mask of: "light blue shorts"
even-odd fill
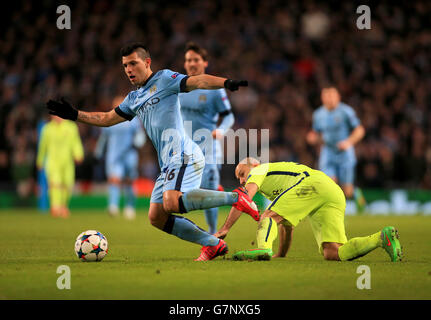
[[[332,152],[322,147],[322,150],[319,160],[319,170],[323,171],[327,175],[332,178],[335,177],[339,185],[350,184],[354,184],[356,163],[356,160],[353,149],[348,150],[348,152]]]
[[[130,152],[122,157],[121,161],[109,162],[108,160],[106,163],[106,174],[108,178],[113,177],[121,179],[128,178],[135,180],[138,176],[138,154],[135,152]]]
[[[152,193],[150,203],[163,203],[163,193],[168,190],[176,190],[184,192],[200,188],[205,164],[204,158],[203,157],[190,163],[182,163],[174,162],[163,170],[159,175],[157,179]]]

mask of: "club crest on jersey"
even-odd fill
[[[206,102],[207,100],[207,98],[205,94],[203,94],[199,96],[199,102]]]
[[[175,79],[179,74],[180,73],[175,73],[171,75],[171,78]]]
[[[157,90],[157,88],[155,84],[154,86],[149,89],[149,93],[152,94],[156,92]]]
[[[284,189],[277,189],[279,190],[274,190],[272,191],[273,195],[277,196],[281,194],[279,193],[282,193]]]
[[[297,197],[306,196],[311,196],[313,194],[318,194],[318,193],[314,186],[303,186],[305,187],[298,188],[296,191],[296,193]]]

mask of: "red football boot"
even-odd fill
[[[220,239],[218,244],[214,246],[204,246],[202,247],[200,255],[195,261],[207,261],[212,260],[218,256],[220,256],[224,255],[228,253],[228,248],[226,243],[224,240]]]
[[[258,209],[256,205],[250,198],[247,193],[248,192],[244,189],[245,188],[239,187],[232,191],[238,193],[238,200],[232,206],[241,211],[250,215],[254,220],[259,221],[260,216],[259,213]]]

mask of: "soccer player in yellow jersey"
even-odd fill
[[[393,227],[385,227],[380,231],[369,236],[353,238],[348,241],[345,234],[344,217],[346,201],[343,191],[333,180],[321,171],[312,169],[307,166],[292,162],[281,162],[260,164],[258,160],[251,158],[246,158],[240,162],[236,168],[235,173],[251,199],[258,192],[270,200],[270,204],[259,218],[253,217],[258,220],[257,239],[258,248],[238,252],[233,256],[233,260],[269,260],[273,257],[285,257],[290,247],[294,228],[307,217],[309,219],[320,252],[326,260],[336,260],[341,261],[352,260],[365,255],[378,247],[385,248],[392,261],[400,261],[402,257],[402,252],[397,230]],[[233,207],[223,226],[215,235],[223,239],[242,213]],[[272,245],[279,233],[279,252],[273,255]]]
[[[43,127],[41,134],[37,157],[37,169],[45,168],[48,184],[51,215],[55,217],[65,217],[69,216],[69,212],[68,205],[75,179],[75,162],[80,163],[83,159],[83,146],[79,134],[77,125],[73,122],[68,120],[64,120],[56,116],[51,116],[51,121]]]

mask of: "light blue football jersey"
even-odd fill
[[[178,95],[181,91],[185,91],[185,83],[188,76],[165,69],[152,74],[142,86],[136,90],[130,92],[122,103],[115,109],[118,114],[129,120],[136,116],[140,119],[150,140],[152,141],[158,155],[159,168],[163,171],[172,164],[202,160],[202,154],[200,150],[196,151],[199,147],[185,134]]]
[[[99,139],[97,147],[97,151],[102,151],[106,144],[107,151],[106,154],[106,159],[107,163],[112,163],[121,162],[125,158],[128,153],[138,153],[134,147],[134,141],[135,137],[142,129],[141,122],[140,124],[139,119],[135,118],[129,123],[123,122],[113,126],[109,127],[102,128],[101,135]]]
[[[348,105],[341,102],[334,110],[329,110],[323,106],[320,106],[313,114],[313,122],[312,126],[314,130],[322,134],[322,136],[324,143],[324,148],[326,148],[333,152],[337,153],[341,152],[337,147],[337,143],[349,137],[353,129],[360,125],[360,121],[357,116],[353,108]],[[354,148],[350,148],[348,151],[352,152]]]
[[[225,89],[209,90],[198,89],[188,93],[180,93],[179,96],[182,116],[185,122],[191,122],[191,128],[187,127],[186,132],[201,148],[206,158],[206,163],[217,163],[217,159],[222,156],[216,153],[220,151],[220,147],[217,151],[216,144],[216,140],[211,137],[212,131],[216,129],[220,114],[228,114],[231,110],[231,106],[226,93]],[[207,138],[198,132],[199,129],[202,133],[202,129],[206,129],[211,141],[211,154],[213,157],[210,162],[208,149],[207,151],[203,140]]]

